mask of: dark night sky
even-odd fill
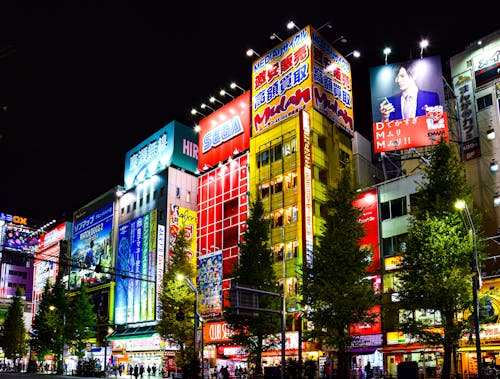
[[[393,50],[388,62],[395,62],[418,58],[420,51],[418,44],[422,37],[429,38],[430,44],[424,55],[441,55],[444,75],[449,57],[462,51],[466,45],[498,29],[500,8],[497,2],[489,2],[469,13],[466,7],[437,5],[436,1],[412,2],[410,6],[399,2],[333,1],[206,2],[174,1],[4,1],[0,9],[0,132],[4,135],[0,142],[0,211],[43,221],[66,218],[70,220],[74,211],[123,181],[125,152],[174,119],[194,126],[190,111],[233,81],[245,89],[250,89],[251,61],[244,53],[250,46],[262,55],[276,44],[268,38],[274,32],[284,39],[294,32],[286,29],[287,20],[293,20],[300,28],[309,24],[317,28],[329,21],[334,27],[320,30],[330,42],[344,34],[349,43],[334,45],[345,55],[356,48],[362,52],[361,60],[352,59],[354,112],[356,128],[368,130],[371,116],[369,102],[369,67],[384,64],[383,47],[388,44]]]

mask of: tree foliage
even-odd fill
[[[0,345],[3,349],[6,358],[11,359],[15,361],[17,358],[21,358],[26,352],[26,329],[23,317],[24,312],[23,303],[21,297],[24,292],[20,287],[18,287],[15,294],[12,298],[5,318],[4,327],[0,335]]]
[[[69,306],[71,317],[67,318],[65,334],[65,341],[73,347],[74,354],[80,359],[84,356],[87,341],[93,336],[95,335],[96,321],[96,315],[93,309],[93,306],[88,295],[85,283],[82,283],[80,290],[72,300]]]
[[[29,344],[37,353],[39,358],[48,353],[54,354],[56,362],[62,363],[62,352],[64,340],[67,335],[65,321],[66,316],[69,315],[69,305],[67,297],[67,292],[61,276],[58,276],[52,288],[49,282],[47,282],[41,297],[38,311],[35,316],[32,328],[33,334]],[[62,368],[63,367],[59,367],[59,372]]]
[[[232,284],[273,293],[280,292],[273,266],[274,261],[272,252],[269,245],[269,238],[270,224],[268,219],[264,218],[264,209],[261,199],[257,198],[250,206],[250,214],[246,221],[246,229],[239,244],[239,261],[231,272]],[[241,345],[247,350],[249,362],[255,364],[255,374],[262,374],[262,352],[272,346],[267,344],[263,345],[263,337],[274,335],[279,332],[281,323],[280,316],[274,313],[259,311],[258,315],[253,312],[239,312],[233,307],[227,305],[224,309],[224,318],[230,327],[233,333],[231,338],[234,343]],[[280,311],[280,300],[277,296],[265,295],[259,295],[259,308]]]
[[[195,294],[181,276],[190,280],[193,284],[196,283],[196,272],[193,264],[186,252],[188,248],[188,242],[186,238],[186,230],[180,229],[173,245],[169,258],[167,270],[163,278],[161,298],[161,305],[162,317],[157,326],[158,331],[162,337],[179,345],[180,351],[176,358],[176,365],[182,368],[184,377],[196,377],[200,367],[195,352],[194,325],[195,316],[194,312]]]
[[[308,310],[305,315],[308,321],[313,322],[314,328],[304,332],[304,339],[319,341],[338,351],[338,361],[337,378],[349,378],[349,359],[346,351],[356,342],[356,337],[350,334],[350,326],[360,323],[373,323],[375,315],[369,312],[380,300],[374,291],[371,280],[367,276],[367,269],[371,262],[372,251],[366,247],[360,247],[360,241],[366,234],[363,225],[358,222],[363,211],[352,205],[358,195],[353,187],[350,170],[345,169],[337,187],[328,192],[327,208],[328,212],[323,218],[324,223],[313,250],[313,262],[304,266],[303,299]]]
[[[459,212],[455,208],[455,204],[458,199],[471,200],[471,189],[467,184],[462,165],[450,145],[442,141],[433,148],[430,163],[425,169],[424,180],[420,183],[418,196],[410,211],[410,223],[406,245],[406,252],[398,274],[399,284],[396,289],[399,293],[400,299],[399,307],[404,311],[400,320],[400,329],[426,344],[444,347],[444,359],[442,373],[442,378],[450,378],[452,352],[464,331],[470,327],[467,321],[459,317],[465,311],[471,308],[471,267],[474,245]],[[479,217],[474,215],[476,228],[479,227]],[[442,327],[443,333],[435,327]]]

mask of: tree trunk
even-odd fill
[[[349,379],[350,375],[350,374],[349,370],[350,366],[347,354],[343,351],[339,351],[338,354],[338,358],[337,373],[336,378],[339,379]]]
[[[444,348],[443,366],[442,368],[441,379],[450,379],[451,367],[451,361],[453,349],[452,345],[447,344],[443,346],[445,347]]]

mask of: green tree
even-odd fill
[[[31,349],[36,352],[41,361],[46,354],[54,352],[55,337],[56,337],[54,332],[56,328],[57,321],[55,313],[51,309],[54,303],[52,289],[49,282],[46,282],[40,301],[37,313],[35,315],[32,327],[32,330],[30,342]]]
[[[187,278],[193,283],[195,283],[196,270],[186,253],[188,247],[188,243],[184,229],[180,229],[174,243],[169,259],[167,270],[163,278],[161,300],[162,317],[157,326],[157,330],[163,338],[170,340],[179,345],[180,349],[179,354],[176,355],[176,363],[177,367],[181,367],[185,378],[196,378],[200,369],[199,362],[195,354],[195,348],[194,327],[195,317],[194,310],[195,294],[182,277]]]
[[[15,362],[25,354],[26,350],[26,330],[23,316],[24,312],[21,297],[25,292],[19,287],[17,287],[15,295],[11,298],[11,303],[8,309],[5,319],[4,327],[0,336],[0,344],[4,351],[6,358],[11,359]]]
[[[430,163],[425,169],[423,181],[419,185],[419,191],[410,213],[410,221],[405,254],[398,274],[399,284],[396,289],[400,297],[399,307],[404,311],[400,321],[400,329],[423,343],[434,346],[443,346],[444,350],[443,364],[441,378],[449,379],[451,372],[452,353],[464,331],[470,328],[468,321],[456,316],[471,308],[471,267],[474,247],[464,223],[455,207],[457,199],[470,200],[471,190],[466,181],[463,168],[452,146],[441,141],[433,148]],[[474,215],[477,231],[480,224],[480,216]],[[422,313],[433,317],[415,317]],[[435,328],[441,325],[443,332]]]
[[[231,273],[233,285],[237,284],[244,287],[250,287],[258,290],[275,293],[279,291],[275,272],[273,268],[274,261],[272,252],[269,246],[270,221],[264,217],[264,209],[261,199],[257,198],[250,206],[250,214],[246,221],[246,229],[239,244],[239,259],[238,263]],[[258,312],[258,315],[252,312],[238,312],[233,306],[224,307],[224,318],[233,332],[231,338],[234,343],[241,345],[247,350],[249,362],[255,364],[255,374],[262,375],[262,352],[271,347],[263,345],[263,338],[276,334],[280,331],[281,320],[278,314],[266,312]],[[274,296],[259,295],[259,309],[280,310],[280,299]]]
[[[75,354],[79,359],[83,358],[87,341],[93,336],[95,335],[96,321],[96,315],[93,309],[93,306],[88,295],[86,286],[83,282],[80,290],[71,302],[69,306],[71,317],[67,318],[65,339],[66,343],[72,345]]]
[[[314,328],[304,332],[304,339],[318,341],[337,350],[338,356],[337,378],[349,378],[349,356],[346,351],[356,340],[356,336],[351,335],[350,326],[360,323],[373,323],[375,316],[370,311],[380,300],[373,290],[372,282],[367,276],[367,269],[371,262],[372,251],[364,247],[360,247],[360,241],[366,234],[363,225],[358,221],[363,211],[352,205],[358,195],[354,189],[350,169],[344,169],[337,188],[329,190],[327,204],[328,213],[324,216],[321,234],[317,236],[317,242],[313,250],[313,261],[304,265],[303,299],[308,310],[305,315],[306,319],[313,323]]]

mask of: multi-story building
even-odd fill
[[[84,280],[98,318],[97,336],[93,343],[93,356],[101,361],[101,365],[121,363],[161,367],[165,356],[173,356],[177,347],[164,341],[155,330],[161,311],[159,299],[163,274],[168,259],[172,241],[181,227],[186,228],[193,265],[196,259],[196,237],[197,227],[196,206],[198,142],[194,129],[173,121],[127,152],[125,162],[124,185],[112,189],[75,212],[72,237],[71,257],[72,263],[68,281],[70,290],[76,291]],[[71,357],[65,362],[71,365]]]

